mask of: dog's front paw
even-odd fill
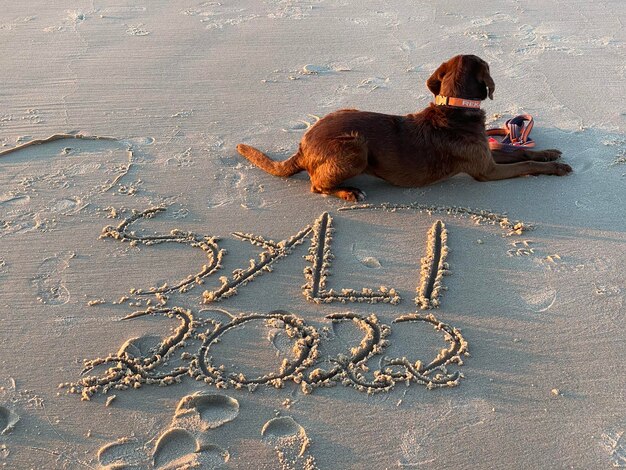
[[[564,176],[572,172],[573,170],[571,166],[567,164],[563,163],[554,163],[554,166],[555,170],[554,174],[558,176]]]

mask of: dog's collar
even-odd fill
[[[450,97],[445,96],[441,95],[436,95],[435,100],[435,105],[440,106],[449,106],[465,108],[476,109],[480,109],[481,101],[477,100],[472,100],[460,98]]]

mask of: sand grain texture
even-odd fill
[[[491,468],[609,468],[626,466],[626,376],[624,372],[626,296],[626,173],[625,2],[618,0],[519,3],[509,0],[471,2],[286,0],[106,2],[35,0],[3,3],[0,33],[0,466],[8,468],[230,468],[234,469]],[[523,112],[535,116],[533,136],[539,148],[559,148],[574,171],[569,177],[533,177],[480,184],[463,175],[427,188],[396,188],[364,175],[355,183],[369,198],[359,206],[310,193],[306,175],[277,179],[249,165],[234,149],[239,142],[254,145],[278,160],[293,154],[302,135],[321,117],[341,107],[404,115],[424,108],[432,98],[424,83],[441,62],[458,53],[475,53],[489,62],[496,85],[495,100],[483,103],[490,127]]]

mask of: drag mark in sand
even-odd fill
[[[421,259],[421,280],[417,290],[416,305],[423,310],[439,306],[439,295],[441,290],[446,288],[442,285],[442,276],[448,274],[448,263],[445,261],[448,253],[447,238],[447,231],[443,222],[439,219],[431,228],[428,233],[426,256]]]
[[[196,284],[202,284],[205,278],[211,275],[221,267],[220,263],[224,254],[224,250],[219,249],[216,238],[196,235],[192,232],[186,232],[178,230],[172,230],[169,235],[139,236],[133,231],[128,230],[130,225],[140,219],[150,218],[166,209],[162,207],[154,207],[141,212],[134,212],[132,216],[124,220],[116,227],[108,226],[103,229],[100,238],[112,238],[124,242],[128,242],[133,246],[140,244],[147,246],[163,243],[179,243],[188,245],[193,248],[198,248],[205,252],[209,262],[204,265],[201,271],[188,277],[172,286],[166,284],[160,287],[153,287],[145,291],[141,289],[131,289],[130,293],[139,296],[164,294],[176,291],[183,293],[188,291]]]
[[[19,420],[19,416],[14,412],[8,408],[0,405],[0,435],[6,435],[12,431]]]
[[[21,145],[0,151],[0,157],[23,149],[31,146],[44,144],[59,140],[66,139],[95,140],[118,141],[119,139],[107,136],[91,136],[80,134],[68,134],[62,133],[60,134],[55,134],[47,138],[32,140]]]
[[[518,220],[511,221],[506,215],[497,213],[487,210],[479,210],[454,206],[436,206],[417,203],[405,204],[401,204],[381,203],[383,204],[362,204],[339,208],[338,211],[381,210],[391,212],[395,212],[399,210],[413,210],[427,213],[431,215],[435,213],[461,217],[468,217],[479,223],[484,223],[493,225],[497,224],[502,228],[508,230],[508,235],[519,235],[532,227],[530,225]]]
[[[333,301],[348,302],[364,302],[373,303],[382,302],[396,304],[401,300],[394,288],[390,289],[384,286],[380,287],[378,292],[374,292],[372,289],[364,288],[359,292],[353,289],[341,289],[340,294],[332,289],[326,290],[326,280],[330,272],[331,261],[334,257],[331,250],[332,232],[332,217],[325,211],[315,222],[313,229],[313,236],[309,253],[305,258],[312,265],[306,267],[304,273],[307,283],[303,286],[305,298],[316,303],[329,303]]]

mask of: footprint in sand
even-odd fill
[[[120,140],[120,143],[124,144],[129,147],[142,146],[148,146],[152,145],[155,141],[154,137],[146,136],[140,137],[134,137],[126,139]]]
[[[371,256],[370,250],[364,249],[356,249],[354,243],[351,250],[353,255],[362,265],[371,269],[381,269],[382,265],[377,257]]]
[[[281,468],[285,470],[312,470],[318,468],[316,464],[313,456],[309,455],[307,451],[311,443],[304,428],[291,417],[286,416],[274,418],[266,422],[262,428],[261,433],[264,442],[268,445],[274,448]]]
[[[230,456],[228,452],[216,445],[208,443],[200,443],[192,433],[182,428],[170,428],[159,437],[156,443],[152,456],[152,463],[154,467],[163,470],[174,470],[184,468],[205,468],[207,469],[218,468],[228,461]]]
[[[255,209],[264,207],[266,205],[265,201],[261,195],[264,190],[263,185],[252,184],[248,184],[242,188],[241,194],[243,199],[241,206],[246,209]]]
[[[205,431],[219,427],[235,419],[239,413],[239,402],[235,399],[226,395],[201,392],[197,392],[193,394],[183,397],[179,403],[174,415],[173,426],[186,429],[197,429]]]
[[[300,73],[304,75],[319,75],[332,73],[333,71],[331,68],[325,65],[321,65],[307,64],[301,69]]]
[[[31,281],[39,301],[48,305],[62,305],[67,303],[70,298],[70,293],[65,284],[64,272],[69,266],[69,260],[75,257],[75,253],[68,252],[59,254],[44,260],[40,265],[36,275]]]
[[[81,207],[81,199],[78,197],[70,197],[68,198],[64,198],[53,201],[49,208],[49,211],[54,214],[71,215],[79,211]]]
[[[555,286],[549,269],[545,267],[543,260],[539,261],[535,258],[533,262],[540,265],[542,269],[543,279],[541,282],[533,282],[525,291],[521,291],[520,296],[523,301],[529,310],[536,313],[543,313],[550,309],[556,301],[558,296],[558,291]],[[507,252],[509,256],[530,256],[535,251],[527,246],[522,246]]]
[[[115,470],[139,468],[145,467],[147,463],[147,458],[144,447],[137,439],[131,438],[122,438],[110,443],[106,444],[98,450],[97,457],[100,467],[107,470]]]
[[[18,233],[24,231],[28,231],[36,228],[37,223],[34,219],[34,213],[31,208],[31,196],[11,191],[0,196],[0,237],[10,234]]]
[[[523,295],[523,298],[530,310],[536,313],[540,313],[545,312],[553,306],[557,298],[557,290],[547,285],[545,289]]]
[[[458,438],[473,432],[471,429],[477,426],[487,427],[493,418],[494,409],[487,401],[479,399],[473,399],[465,402],[452,404],[451,400],[447,405],[447,409],[443,409],[439,406],[425,406],[411,411],[415,416],[415,426],[409,429],[403,434],[400,445],[402,455],[398,462],[399,467],[420,467],[424,465],[429,465],[433,468],[440,468],[441,448],[441,443],[453,442]]]
[[[239,187],[243,175],[239,172],[233,172],[231,168],[224,170],[219,170],[214,177],[215,182],[214,183],[210,198],[207,202],[207,207],[210,209],[228,205],[234,202],[233,189],[235,187]]]
[[[153,455],[153,464],[159,468],[168,469],[198,466],[202,468],[219,468],[230,459],[229,451],[206,441],[205,432],[219,427],[234,420],[239,415],[239,401],[227,395],[202,392],[196,392],[181,399],[176,409],[170,428],[162,434],[157,441]]]
[[[154,335],[146,335],[139,337],[134,337],[127,340],[120,348],[117,353],[117,356],[122,357],[126,356],[130,358],[134,358],[139,359],[148,357],[154,354],[158,349],[163,339],[161,337]]]
[[[248,182],[249,178],[240,173],[236,173],[237,177],[233,180],[235,188],[238,190],[241,202],[241,207],[248,209],[255,209],[264,207],[267,204],[261,195],[264,191],[264,185],[253,182]]]
[[[149,467],[164,470],[172,470],[184,468],[197,468],[210,469],[221,468],[231,458],[228,451],[205,440],[205,431],[217,428],[235,419],[239,411],[239,404],[237,400],[226,395],[198,392],[182,398],[177,406],[171,426],[158,437],[149,457],[146,451],[148,444],[142,444],[139,440],[132,438],[121,438],[100,448],[97,455],[99,464],[108,470]]]
[[[525,289],[520,291],[520,297],[530,311],[537,313],[541,313],[550,309],[557,300],[558,292],[550,275],[550,267],[546,267],[546,263],[552,264],[560,262],[560,255],[553,255],[548,257],[542,258],[533,240],[518,240],[510,243],[511,248],[507,250],[507,256],[512,257],[526,258],[530,260],[533,265],[532,271],[539,266],[543,275],[543,280],[538,283],[534,282]]]
[[[144,24],[139,24],[131,25],[127,25],[126,35],[127,34],[133,36],[146,36],[152,33],[146,29]]]
[[[164,469],[169,468],[174,469],[182,467],[190,467],[195,463],[199,446],[198,442],[190,432],[180,428],[171,428],[163,433],[158,439],[156,443],[152,458],[153,465],[158,468]]]
[[[300,133],[308,129],[311,125],[304,121],[292,121],[288,123],[281,129],[284,132],[288,132],[290,133],[295,132]]]
[[[194,162],[192,154],[192,148],[190,147],[185,150],[181,152],[173,157],[167,158],[165,161],[165,165],[170,166],[175,166],[179,168],[183,168],[193,166]]]
[[[5,407],[0,405],[0,435],[6,435],[12,431],[19,420],[19,416],[11,410]]]
[[[321,119],[318,115],[308,114],[308,119],[302,119],[295,121],[289,122],[286,126],[282,128],[282,131],[287,132],[298,132],[300,133],[309,129]]]

